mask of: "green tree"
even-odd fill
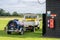
[[[16,11],[12,13],[12,16],[19,16],[19,15]]]
[[[25,16],[21,13],[18,15],[21,17]]]
[[[42,17],[42,14],[36,14],[40,16],[38,17]]]
[[[12,15],[8,12],[4,14],[6,15],[4,16],[10,16]]]
[[[0,10],[0,16],[4,16],[5,10],[1,9]]]

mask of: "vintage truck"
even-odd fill
[[[26,29],[27,30],[32,30],[30,31],[35,32],[35,29],[38,28],[39,30],[40,24],[39,26],[40,22],[39,20],[40,20],[38,15],[37,14],[33,14],[29,13],[31,14],[24,14],[23,23],[24,21],[24,26]]]

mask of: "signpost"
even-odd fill
[[[46,18],[44,19],[46,19],[43,24],[46,24],[43,26],[45,30],[43,31],[46,31],[43,36],[54,37],[60,37],[60,0],[46,0]],[[46,27],[45,28],[45,26],[46,26]]]

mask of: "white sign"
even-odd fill
[[[51,12],[52,11],[47,11],[47,16],[50,16]]]
[[[51,11],[47,11],[47,14],[51,14]]]

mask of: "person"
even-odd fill
[[[21,30],[19,29],[23,27],[23,22],[18,20],[19,19],[14,19],[14,20],[17,24],[16,29],[19,30]]]
[[[14,21],[16,24],[15,28],[18,29],[19,29],[20,23],[21,22],[17,19],[14,19]]]

